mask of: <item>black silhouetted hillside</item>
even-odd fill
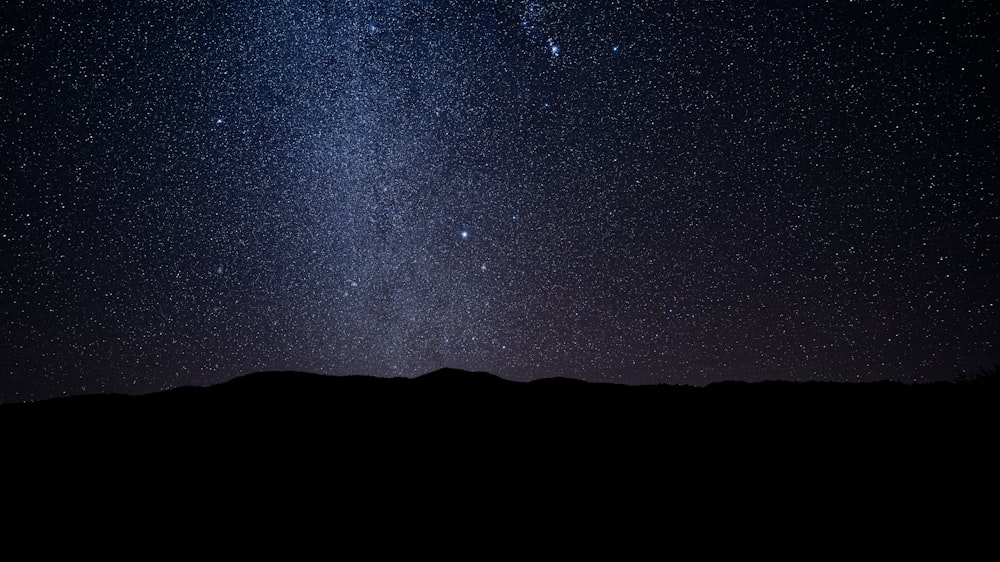
[[[257,372],[211,387],[185,387],[142,396],[95,395],[0,406],[0,423],[37,432],[54,430],[67,434],[92,428],[106,435],[126,435],[141,428],[168,434],[201,437],[206,428],[217,431],[292,430],[300,432],[336,431],[355,434],[466,433],[513,434],[524,431],[530,440],[547,431],[562,431],[581,438],[612,434],[624,436],[673,435],[680,439],[708,434],[724,439],[755,434],[763,438],[789,438],[813,434],[859,434],[864,440],[883,433],[890,440],[894,431],[902,437],[947,432],[977,432],[994,410],[997,385],[980,376],[979,382],[909,385],[900,383],[728,382],[699,387],[665,385],[637,386],[589,383],[573,379],[544,379],[525,383],[506,380],[486,373],[444,369],[417,378],[333,377],[297,372]]]
[[[240,502],[255,504],[262,489],[278,504],[321,496],[324,509],[338,509],[341,504],[382,510],[381,505],[408,506],[424,515],[445,496],[454,507],[489,512],[498,504],[514,510],[556,502],[584,516],[594,501],[627,506],[656,496],[656,509],[672,509],[680,497],[715,518],[718,504],[768,510],[778,497],[790,509],[826,513],[830,504],[847,510],[874,498],[903,512],[936,501],[977,497],[984,483],[995,480],[996,385],[981,381],[930,384],[720,383],[701,388],[669,385],[636,387],[561,379],[513,382],[484,373],[442,370],[418,378],[332,377],[292,372],[254,373],[211,387],[185,387],[142,396],[97,395],[0,406],[4,471],[16,491],[29,496],[39,489],[84,491],[88,502],[99,504],[105,494],[132,495],[137,490],[177,490],[187,502],[211,501],[221,491]]]

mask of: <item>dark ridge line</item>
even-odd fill
[[[261,371],[242,375],[221,383],[203,386],[187,385],[145,394],[100,393],[52,398],[36,401],[0,403],[0,412],[14,408],[39,405],[53,406],[86,401],[92,405],[103,404],[110,407],[135,400],[144,401],[194,399],[249,392],[282,396],[302,392],[306,387],[314,392],[327,393],[335,389],[351,392],[418,392],[429,390],[445,393],[492,391],[512,393],[555,393],[617,396],[622,395],[667,397],[674,396],[752,396],[756,398],[793,394],[797,396],[885,394],[890,392],[915,394],[928,392],[945,393],[976,389],[996,392],[1000,370],[954,381],[911,383],[896,381],[857,382],[768,380],[755,382],[741,381],[720,381],[701,386],[668,383],[636,385],[608,382],[595,382],[566,377],[552,377],[523,381],[512,381],[487,372],[442,368],[414,378],[361,375],[336,376],[300,371]],[[300,395],[303,400],[314,400],[320,395]]]

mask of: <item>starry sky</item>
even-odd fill
[[[1,1],[0,15],[0,401],[97,392],[143,393],[186,384],[214,384],[254,370],[290,369],[340,375],[414,376],[445,366],[485,371],[517,380],[559,375],[606,382],[704,384],[721,380],[938,380],[1000,360],[1000,206],[997,201],[1000,100],[1000,12],[992,0],[943,1],[459,0]]]

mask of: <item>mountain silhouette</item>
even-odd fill
[[[460,385],[464,387],[470,388],[474,386],[487,387],[510,383],[512,382],[486,372],[471,372],[458,369],[447,368],[443,368],[416,378],[423,383],[439,385]]]
[[[763,432],[772,437],[789,436],[808,431],[846,432],[864,436],[897,428],[903,435],[929,431],[970,432],[985,422],[995,403],[997,385],[941,383],[910,385],[901,383],[727,382],[698,387],[668,385],[630,386],[557,378],[518,383],[483,372],[442,369],[415,378],[337,377],[299,372],[257,372],[209,387],[183,387],[141,396],[91,395],[0,406],[0,423],[26,426],[37,432],[52,426],[68,431],[90,425],[109,425],[107,429],[118,434],[136,426],[181,431],[189,427],[241,424],[245,426],[304,424],[311,431],[334,424],[359,425],[358,432],[390,429],[404,432],[456,424],[466,429],[501,431],[546,427],[557,422],[573,426],[578,431],[621,432],[628,435],[669,433],[681,435],[709,433],[724,436]]]
[[[189,502],[214,497],[220,488],[232,497],[249,498],[266,489],[271,499],[324,497],[328,505],[369,506],[373,494],[387,504],[434,505],[442,497],[481,510],[520,497],[522,502],[556,500],[585,510],[591,501],[619,503],[625,498],[657,497],[664,507],[686,494],[690,505],[702,505],[706,496],[764,506],[778,495],[796,502],[808,497],[809,509],[850,499],[891,498],[901,506],[924,500],[911,498],[914,490],[929,490],[927,482],[947,482],[938,495],[946,498],[962,485],[969,495],[994,474],[996,384],[719,383],[701,387],[661,385],[629,386],[556,378],[517,383],[486,373],[444,369],[417,378],[337,377],[298,372],[255,372],[215,386],[178,388],[142,396],[92,395],[0,406],[4,465],[9,482],[76,483],[87,491],[92,482],[101,482],[87,501],[102,502],[102,490],[181,484]]]

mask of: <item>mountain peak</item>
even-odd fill
[[[443,368],[417,377],[417,380],[433,383],[437,383],[453,385],[478,384],[489,384],[506,383],[510,382],[495,375],[485,372],[478,371],[474,372],[450,368]]]

